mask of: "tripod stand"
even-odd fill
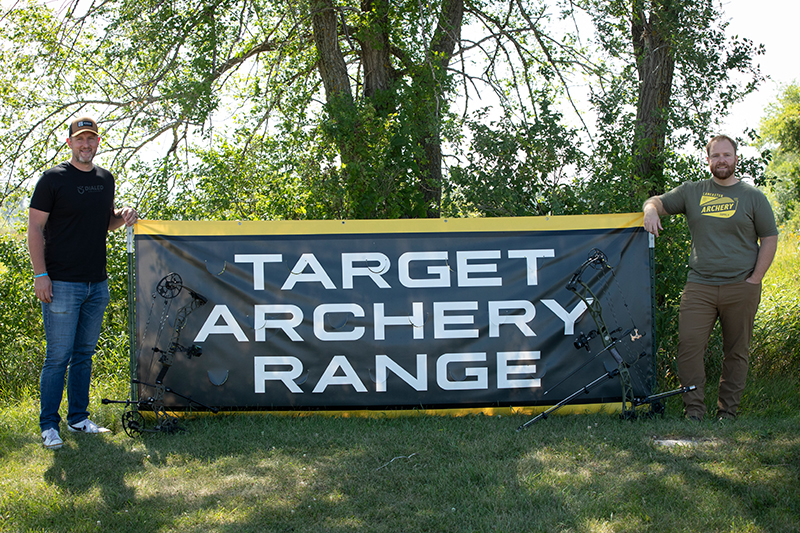
[[[521,431],[541,419],[545,419],[550,415],[582,394],[587,394],[596,386],[607,379],[611,379],[619,375],[621,366],[627,367],[632,366],[623,361],[618,367],[609,369],[607,364],[605,364],[606,373],[576,391],[550,408],[518,427],[517,432]],[[642,405],[651,404],[651,414],[663,414],[663,406],[660,402],[664,399],[671,396],[684,393],[697,388],[693,385],[641,398],[632,398],[630,402],[631,408],[627,410],[625,398],[623,398],[623,411],[620,417],[626,419],[631,420],[637,417],[635,408]],[[646,354],[643,351],[637,358],[637,361]]]

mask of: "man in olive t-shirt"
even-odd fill
[[[701,420],[706,412],[704,397],[705,376],[704,355],[712,329],[719,318],[723,337],[723,364],[719,387],[717,418],[723,419],[736,418],[748,371],[749,347],[756,312],[760,302],[761,282],[772,262],[777,248],[778,234],[772,210],[765,194],[735,177],[737,158],[735,141],[726,136],[716,136],[707,145],[708,161],[712,178],[698,182],[687,182],[662,195],[649,198],[643,205],[645,229],[657,237],[661,229],[660,216],[683,213],[686,217],[692,239],[687,282],[682,295],[679,320],[678,373],[682,386],[696,385],[697,389],[683,395],[685,413],[688,418]]]

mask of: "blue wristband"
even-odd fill
[[[48,274],[49,273],[45,272],[43,273],[42,273],[34,275],[34,279],[40,278],[41,277],[48,276]]]

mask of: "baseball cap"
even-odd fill
[[[73,137],[83,132],[92,132],[99,135],[97,124],[95,120],[91,118],[87,117],[83,117],[73,121],[70,125],[69,129],[70,137]]]

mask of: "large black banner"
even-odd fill
[[[224,410],[316,410],[479,409],[553,405],[603,373],[611,358],[597,332],[599,326],[576,291],[566,288],[578,272],[584,296],[619,340],[616,346],[629,363],[635,395],[650,395],[653,381],[652,293],[648,234],[641,228],[641,214],[607,216],[367,221],[247,222],[183,222],[139,221],[135,238],[136,282],[135,372],[139,398],[150,396],[156,379],[177,394],[165,394],[165,405],[173,410],[189,407],[187,397]],[[611,378],[575,403],[606,404],[621,401],[619,380]],[[607,261],[586,267],[587,258],[599,251]],[[171,355],[169,369],[163,366],[165,354]]]

